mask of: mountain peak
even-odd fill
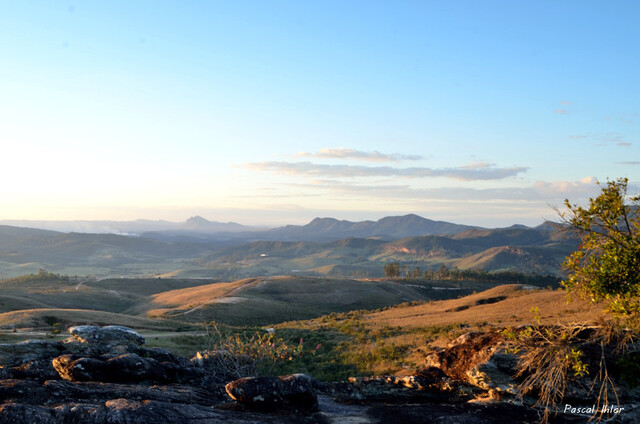
[[[209,221],[204,218],[200,216],[196,215],[197,216],[190,217],[185,223],[189,225],[206,225],[210,223],[210,221]]]

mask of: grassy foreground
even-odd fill
[[[409,374],[423,365],[425,356],[434,348],[441,347],[465,332],[478,330],[483,331],[492,329],[533,323],[532,307],[539,307],[541,323],[596,322],[603,318],[602,307],[577,300],[567,304],[566,293],[562,290],[541,289],[520,285],[505,285],[455,299],[425,302],[421,301],[408,302],[375,310],[357,310],[339,313],[333,313],[309,320],[284,322],[274,326],[274,337],[292,345],[301,345],[299,354],[279,363],[273,371],[278,373],[305,372],[325,381],[342,380],[350,376],[381,374]],[[149,345],[162,347],[183,354],[192,354],[199,349],[212,347],[211,336],[200,334],[148,339]],[[249,337],[256,332],[266,334],[265,327],[249,327],[231,326],[224,329]]]

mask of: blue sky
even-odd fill
[[[0,58],[0,134],[4,163],[0,170],[3,219],[184,219],[197,214],[212,220],[259,224],[305,223],[317,215],[356,220],[408,213],[461,223],[494,226],[522,223],[532,225],[555,216],[551,206],[560,206],[564,198],[582,202],[598,192],[594,181],[627,176],[636,192],[640,179],[640,54],[640,3],[633,1],[454,1],[190,2],[147,1],[68,2],[44,1],[0,2]]]

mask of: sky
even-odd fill
[[[640,3],[636,1],[541,0],[529,1],[185,1],[87,1],[26,0],[0,2],[0,142],[2,162],[0,169],[0,219],[103,220],[161,219],[181,221],[197,214],[210,220],[255,225],[303,224],[318,216],[358,221],[414,213],[427,218],[481,226],[536,225],[555,216],[565,197],[579,204],[598,193],[597,181],[628,177],[631,190],[640,193]]]

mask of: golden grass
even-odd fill
[[[552,290],[535,288],[512,283],[456,299],[436,301],[415,305],[401,305],[376,311],[361,311],[355,314],[345,314],[335,317],[327,316],[305,321],[282,323],[277,328],[299,328],[307,330],[333,329],[353,337],[347,350],[364,354],[374,352],[384,346],[404,352],[401,360],[383,361],[370,365],[369,371],[376,373],[392,373],[400,375],[407,375],[422,367],[427,354],[435,348],[444,347],[449,342],[465,332],[500,328],[530,324],[534,321],[531,307],[538,307],[542,324],[594,323],[604,316],[602,305],[592,304],[582,300],[575,300],[568,304],[565,290]]]
[[[237,289],[262,281],[262,279],[251,278],[235,281],[236,282],[216,283],[193,287],[166,291],[152,296],[151,304],[159,308],[192,308],[198,305],[208,303],[215,299],[223,297],[231,294]]]
[[[541,315],[541,323],[546,324],[556,323],[593,322],[602,315],[603,306],[579,300],[568,303],[565,290],[532,290],[522,289],[527,286],[514,284],[497,287],[458,299],[435,301],[421,305],[390,309],[369,314],[363,317],[363,322],[369,325],[378,325],[399,326],[406,328],[430,326],[443,326],[461,323],[473,324],[479,322],[486,322],[501,326],[513,326],[530,322],[532,317],[530,312],[531,307],[538,307]],[[506,296],[505,300],[496,300],[502,296]],[[494,303],[482,303],[488,301]]]

